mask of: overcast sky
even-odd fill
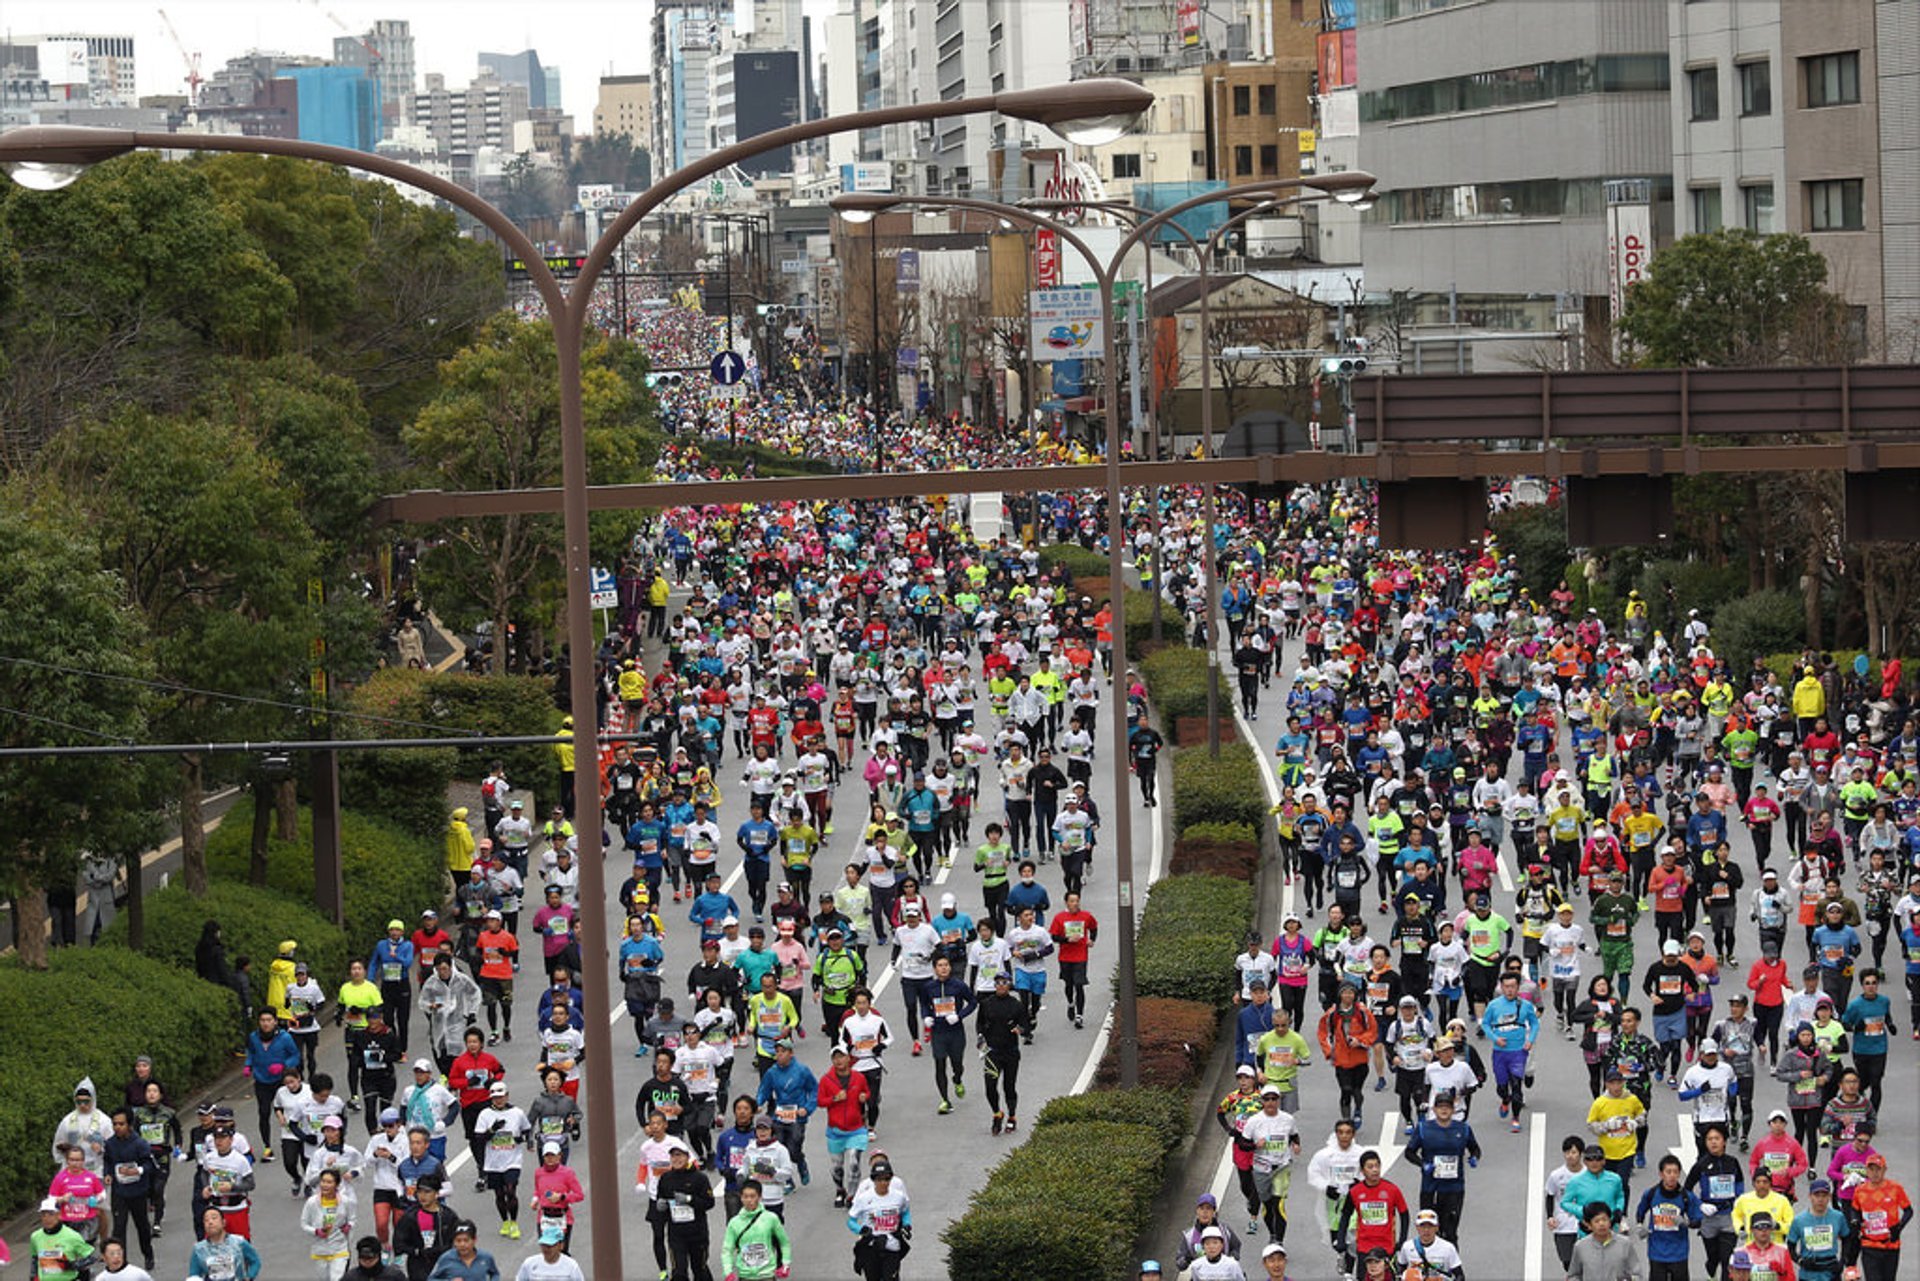
[[[163,5],[188,50],[201,53],[203,75],[252,48],[329,57],[338,27],[326,16],[330,11],[355,32],[365,31],[375,19],[406,19],[412,24],[418,73],[443,72],[451,83],[465,84],[475,70],[479,51],[514,52],[532,46],[545,64],[561,67],[564,104],[581,132],[589,131],[600,75],[646,72],[651,58],[647,33],[654,8],[649,0],[205,0],[0,0],[0,31],[18,36],[69,32],[134,36],[139,87],[141,94],[183,93],[184,65],[167,36],[155,5]],[[807,15],[818,20],[833,12],[833,0],[804,0]],[[750,21],[752,0],[736,0],[739,20]],[[816,58],[823,31],[815,21]]]

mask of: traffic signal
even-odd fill
[[[1322,362],[1322,373],[1327,376],[1338,377],[1349,377],[1365,373],[1368,367],[1367,357],[1360,355],[1342,355],[1324,358]]]

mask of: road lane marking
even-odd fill
[[[1528,1172],[1524,1195],[1530,1199],[1544,1186],[1547,1139],[1547,1130],[1543,1113],[1535,1109],[1530,1116],[1528,1142]],[[1523,1210],[1526,1223],[1523,1281],[1543,1281],[1544,1218],[1538,1207]]]

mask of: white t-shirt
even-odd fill
[[[525,1113],[518,1106],[510,1105],[506,1109],[483,1108],[474,1120],[474,1132],[485,1137],[483,1170],[488,1174],[520,1169],[525,1140],[531,1128]]]
[[[552,1263],[547,1262],[542,1254],[537,1254],[522,1261],[514,1281],[585,1281],[585,1275],[577,1262],[570,1255],[562,1254]]]

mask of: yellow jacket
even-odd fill
[[[657,574],[649,585],[648,592],[649,604],[654,607],[663,607],[668,603],[670,592],[670,586],[664,575]]]
[[[468,811],[464,806],[453,810],[445,835],[445,850],[448,869],[458,875],[464,875],[470,870],[474,860],[476,843],[466,819]]]
[[[295,966],[291,957],[281,956],[272,961],[269,967],[269,976],[266,1001],[282,1021],[291,1020],[291,1012],[286,994],[295,976]]]
[[[555,733],[553,749],[558,761],[558,767],[562,772],[569,773],[575,772],[575,760],[574,731],[569,727]]]
[[[1802,719],[1813,719],[1824,715],[1826,702],[1824,688],[1815,676],[1807,675],[1795,684],[1792,695],[1792,710],[1795,717]]]

